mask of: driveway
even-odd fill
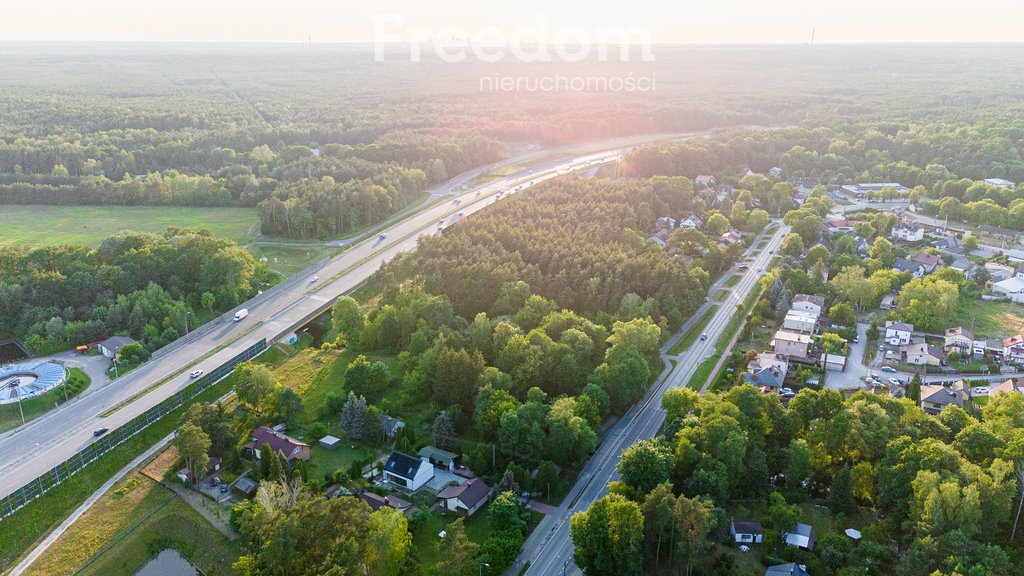
[[[110,363],[109,359],[100,354],[90,355],[82,355],[69,350],[55,355],[33,359],[37,361],[54,361],[63,365],[68,368],[77,368],[82,370],[91,378],[91,383],[88,389],[82,392],[81,396],[85,396],[109,384],[111,380],[107,373]]]
[[[863,323],[857,323],[857,332],[859,343],[850,343],[846,369],[842,371],[829,370],[826,377],[826,388],[840,390],[863,389],[865,385],[864,378],[868,372],[868,367],[863,362],[866,343],[866,332],[869,324]]]

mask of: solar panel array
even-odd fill
[[[20,397],[22,399],[30,398],[42,393],[62,383],[67,375],[66,369],[61,365],[50,362],[42,363],[22,363],[0,366],[0,380],[5,380],[11,377],[23,376],[36,377],[35,382],[11,388],[0,390],[0,404],[16,400]]]

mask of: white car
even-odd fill
[[[888,377],[888,382],[893,385],[901,385],[901,383],[898,379],[890,377],[889,379]]]
[[[201,376],[204,372],[202,369],[198,369],[193,371],[190,373],[190,378],[195,379]]]
[[[989,387],[976,387],[972,389],[972,394],[978,396],[987,396],[989,393]]]
[[[312,276],[309,281],[310,283],[314,283],[318,281],[320,277],[316,276]]]

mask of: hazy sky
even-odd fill
[[[804,43],[815,29],[817,42],[1024,42],[1024,2],[1016,0],[622,0],[614,2],[606,0],[436,0],[430,3],[418,0],[5,0],[0,19],[0,40],[109,41],[297,42],[310,38],[315,42],[374,42],[374,15],[403,15],[406,26],[440,30],[453,26],[440,35],[453,36],[462,31],[471,37],[490,25],[511,34],[525,26],[544,22],[548,39],[576,28],[596,36],[597,31],[635,27],[645,30],[655,43]],[[410,32],[391,24],[384,32],[408,39]]]

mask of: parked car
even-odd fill
[[[880,351],[884,351],[885,349],[884,345],[880,344],[878,346],[878,350]]]
[[[852,343],[859,343],[859,337],[855,337],[852,339]]]
[[[227,493],[230,486],[226,483],[221,483],[219,487],[219,491],[222,493]]]
[[[985,387],[976,387],[972,389],[972,394],[974,395],[987,396],[989,393],[989,388]]]
[[[95,430],[93,433],[94,437],[98,437],[104,434],[110,430],[106,427]]]
[[[195,369],[197,370],[193,370],[190,374],[190,378],[195,379],[200,377],[204,372],[202,369]]]
[[[792,398],[797,394],[791,388],[785,387],[781,388],[779,392],[780,396],[787,398]]]
[[[890,366],[886,366],[881,368],[881,371],[886,372],[893,373],[897,372],[896,369]]]
[[[888,382],[893,385],[902,385],[901,381],[895,378],[890,377],[889,379],[888,377]]]

